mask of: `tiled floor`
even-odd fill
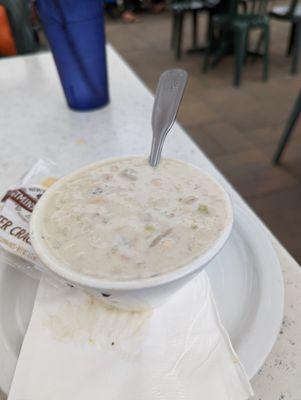
[[[215,69],[210,71],[205,75],[201,73],[202,58],[199,54],[189,55],[184,53],[181,61],[175,61],[169,48],[170,30],[170,16],[166,13],[161,15],[143,15],[141,23],[130,25],[108,21],[107,26],[107,38],[148,86],[154,91],[159,74],[165,69],[175,67],[185,68],[189,73],[189,82],[179,115],[179,121],[195,141],[213,161],[295,257],[301,263],[301,118],[284,158],[282,167],[273,167],[270,160],[290,109],[301,85],[300,75],[293,77],[289,74],[290,60],[284,56],[288,32],[288,24],[272,21],[271,44],[271,62],[270,79],[266,84],[261,81],[262,65],[260,59],[254,63],[248,62],[245,67],[242,86],[238,89],[232,88],[233,57],[228,57]],[[189,47],[190,21],[186,20],[185,47]],[[206,21],[201,16],[200,22],[203,29]],[[204,33],[200,32],[200,44]]]

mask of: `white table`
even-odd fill
[[[153,98],[149,91],[110,46],[108,49],[111,101],[109,106],[101,110],[88,113],[74,113],[67,108],[51,56],[46,54],[0,60],[0,169],[1,173],[0,186],[0,193],[19,178],[38,158],[47,157],[57,162],[64,173],[83,165],[104,157],[131,154],[144,154],[149,151],[151,138],[151,128],[150,121]],[[261,371],[252,381],[256,400],[301,400],[301,342],[300,338],[301,328],[301,273],[298,265],[278,242],[269,234],[279,255],[284,275],[286,290],[285,319],[283,329],[273,350]],[[176,125],[167,140],[164,150],[165,154],[191,162],[219,175],[234,198],[246,207],[245,203],[205,156],[190,139],[179,125]]]

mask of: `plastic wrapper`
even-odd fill
[[[22,178],[5,193],[0,202],[0,255],[2,263],[10,266],[18,270],[35,279],[40,279],[42,275],[46,275],[57,284],[59,283],[58,278],[54,278],[50,274],[40,262],[31,245],[29,234],[29,223],[31,215],[35,205],[48,187],[52,185],[59,177],[56,164],[49,160],[44,159],[40,159]]]

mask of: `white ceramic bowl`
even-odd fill
[[[231,232],[233,221],[233,214],[232,205],[229,196],[219,182],[210,176],[223,191],[230,215],[228,222],[218,239],[209,250],[188,264],[184,266],[163,274],[152,277],[132,280],[112,280],[93,277],[75,271],[63,265],[54,255],[42,239],[42,224],[47,208],[48,200],[56,190],[60,189],[63,184],[68,180],[79,173],[84,171],[93,165],[88,165],[62,178],[49,188],[41,198],[35,207],[31,217],[30,226],[30,232],[31,242],[38,256],[45,267],[58,277],[62,278],[70,283],[102,296],[104,301],[119,308],[130,310],[143,310],[153,308],[160,305],[202,270],[219,252],[225,244]],[[106,159],[94,164],[96,166],[118,158]],[[204,174],[209,174],[190,164],[188,165],[199,170]]]

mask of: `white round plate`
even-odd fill
[[[207,266],[206,270],[210,278],[215,297],[222,320],[230,336],[233,345],[246,370],[248,377],[252,378],[262,365],[269,353],[277,337],[282,322],[284,290],[281,270],[279,262],[271,243],[264,230],[249,211],[235,205],[235,219],[234,228],[228,243],[216,258]],[[0,358],[2,367],[0,371],[0,388],[7,393],[11,382],[25,331],[29,321],[37,286],[36,282],[7,266],[1,264],[0,273]]]

